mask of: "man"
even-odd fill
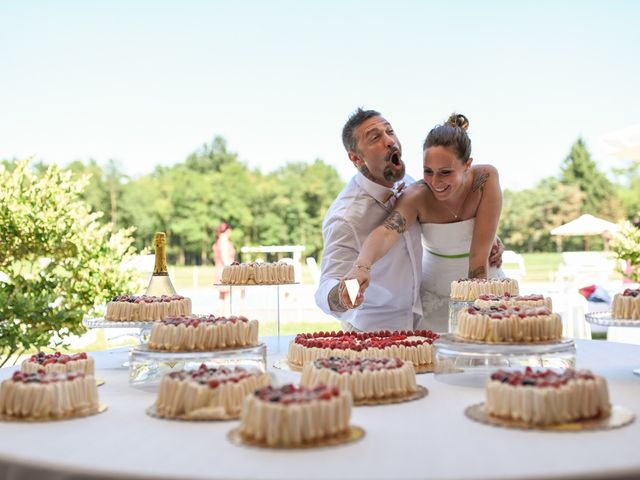
[[[421,266],[422,251],[419,225],[414,225],[371,270],[371,285],[363,302],[361,296],[355,301],[359,308],[349,310],[339,295],[345,284],[341,280],[351,268],[367,236],[386,219],[391,211],[403,183],[412,183],[413,179],[405,176],[405,166],[402,160],[401,145],[390,124],[377,111],[358,109],[348,120],[343,128],[342,139],[350,160],[359,171],[332,204],[323,223],[323,239],[325,248],[323,257],[320,283],[315,298],[318,305],[324,312],[338,318],[346,330],[413,330],[422,316],[420,296]]]
[[[389,252],[371,267],[371,282],[364,302],[361,294],[356,298],[355,307],[345,304],[344,283],[342,279],[352,268],[362,246],[368,235],[388,217],[404,185],[412,183],[413,179],[405,174],[401,145],[390,124],[377,111],[358,109],[348,120],[343,128],[342,139],[349,158],[358,171],[330,207],[323,223],[323,239],[325,248],[322,263],[320,283],[315,295],[317,305],[325,312],[341,320],[344,330],[412,330],[417,328],[422,316],[420,293],[422,251],[420,227],[417,222],[402,234],[401,241],[396,242]],[[498,250],[497,254],[492,251],[492,261],[497,255],[499,263],[503,247],[500,242],[493,247]]]

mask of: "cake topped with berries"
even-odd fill
[[[569,369],[558,371],[547,369],[535,370],[528,367],[523,371],[510,371],[500,370],[493,373],[487,383],[485,410],[487,414],[509,420],[521,421],[533,425],[543,425],[558,424],[608,416],[611,409],[606,381],[603,377],[595,375],[591,371]]]
[[[162,417],[173,418],[200,419],[209,419],[213,420],[237,418],[240,413],[243,398],[250,393],[271,383],[271,379],[269,375],[256,369],[247,369],[240,367],[221,367],[217,368],[209,367],[205,364],[201,364],[197,370],[180,370],[169,373],[163,376],[155,405],[157,414]]]
[[[174,315],[190,315],[192,310],[191,299],[178,295],[170,295],[154,296],[142,295],[138,296],[134,295],[120,295],[115,297],[108,303],[105,315],[105,320],[112,321],[156,321]]]
[[[233,264],[224,267],[220,281],[222,284],[237,285],[268,284],[285,284],[294,283],[295,279],[295,274],[293,265],[284,262],[270,263],[263,262],[249,263],[242,263],[234,262]]]
[[[459,312],[457,322],[457,336],[463,339],[491,343],[528,343],[543,342],[559,340],[562,335],[562,322],[561,317],[545,307],[527,308],[521,308],[517,306],[510,307],[500,305],[487,308],[482,308],[475,306],[466,308]]]
[[[640,320],[640,289],[634,289],[628,288],[623,291],[623,293],[614,295],[612,306],[612,318],[619,319]]]
[[[433,364],[432,344],[440,336],[430,330],[417,330],[415,331],[405,331],[345,332],[319,332],[298,334],[290,344],[288,352],[288,360],[291,365],[302,367],[305,362],[315,360],[322,357],[340,357],[353,359],[374,358],[399,358],[406,361],[411,361],[416,368],[429,366]]]
[[[48,354],[40,351],[22,362],[21,367],[21,371],[27,373],[35,373],[42,369],[47,373],[56,372],[60,373],[75,372],[80,372],[86,375],[94,375],[95,371],[95,363],[93,359],[84,352],[73,354],[66,354],[59,352]]]
[[[257,345],[258,341],[259,324],[257,320],[250,320],[243,316],[218,317],[214,315],[183,315],[168,317],[153,324],[148,344],[150,349],[154,350],[175,351],[209,351],[217,349]]]
[[[517,306],[522,308],[541,307],[545,307],[552,309],[552,299],[539,294],[521,295],[513,295],[507,292],[505,295],[485,294],[479,295],[478,299],[475,300],[474,305],[483,308],[487,308],[502,305],[509,307]]]
[[[451,292],[450,296],[451,300],[466,301],[473,301],[479,298],[480,295],[486,294],[499,296],[503,296],[507,294],[514,295],[518,295],[519,289],[517,280],[508,278],[490,279],[478,278],[472,279],[460,279],[451,283]]]
[[[354,359],[334,357],[319,358],[304,365],[300,383],[311,388],[321,385],[336,386],[342,390],[350,391],[355,402],[372,401],[393,398],[405,398],[413,394],[417,391],[415,370],[412,363],[398,358],[358,358]]]
[[[309,444],[345,435],[349,432],[349,423],[351,412],[352,398],[350,393],[331,386],[322,385],[312,388],[288,384],[278,388],[271,386],[256,390],[253,394],[246,396],[243,402],[239,431],[242,438],[247,441],[264,445],[288,447]]]
[[[48,373],[43,369],[34,372],[28,372],[16,371],[10,379],[4,380],[0,386],[0,416],[18,419],[40,420],[70,418],[95,413],[99,406],[95,377],[78,372],[58,373],[54,372]]]

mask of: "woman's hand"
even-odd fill
[[[356,263],[343,279],[341,280],[339,288],[339,295],[342,304],[348,308],[356,308],[362,304],[364,300],[364,292],[370,284],[370,267]],[[355,302],[352,302],[348,293],[345,282],[346,280],[356,279],[360,287],[356,297]]]
[[[505,249],[504,245],[498,236],[496,236],[490,252],[489,259],[489,265],[498,268],[502,265],[502,254],[504,253]]]

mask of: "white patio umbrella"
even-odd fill
[[[601,235],[607,233],[613,233],[617,231],[618,227],[616,224],[589,214],[584,214],[577,218],[551,230],[551,234],[557,236],[582,236]],[[585,238],[585,249],[589,251],[589,239]]]

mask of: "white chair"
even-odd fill
[[[522,255],[515,252],[511,250],[504,250],[502,257],[503,264],[502,265],[502,269],[506,276],[506,277],[515,279],[520,280],[524,277],[526,273],[526,269],[524,259]]]
[[[603,252],[596,252],[587,251],[583,252],[562,252],[563,263],[559,268],[558,273],[558,277],[568,283],[578,286],[583,286],[593,284],[602,285],[606,283],[613,272],[615,265],[615,260],[607,258]]]
[[[318,267],[316,259],[313,257],[306,257],[306,263],[309,271],[312,278],[312,280],[315,285],[319,284],[320,278],[320,271]]]

